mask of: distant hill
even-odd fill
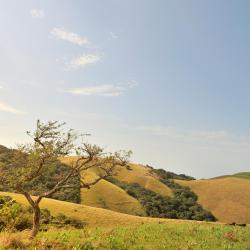
[[[250,181],[250,172],[238,172],[240,173],[236,173],[231,175],[224,175],[212,178],[210,179],[217,179],[229,177],[236,177],[240,178],[249,179]]]

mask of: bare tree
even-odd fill
[[[15,149],[11,163],[1,169],[0,174],[0,179],[5,186],[9,187],[16,192],[23,194],[33,209],[33,227],[29,238],[34,238],[38,233],[40,226],[40,202],[44,197],[48,197],[62,189],[76,188],[79,183],[72,183],[71,179],[76,176],[80,178],[80,188],[89,188],[108,176],[112,176],[119,165],[126,168],[131,151],[125,151],[110,153],[106,153],[101,147],[87,143],[78,143],[79,136],[72,130],[64,130],[65,123],[60,123],[56,121],[50,121],[47,123],[42,123],[38,119],[34,133],[26,132],[32,139],[31,144],[20,145],[16,151]],[[61,158],[72,155],[77,156],[74,161],[71,161],[70,170],[56,178],[55,184],[44,192],[39,192],[32,183],[41,179],[49,171],[51,166]],[[96,179],[87,182],[84,178],[83,172],[91,168],[98,172]],[[36,196],[32,196],[35,192]]]

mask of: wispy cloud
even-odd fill
[[[65,29],[61,28],[53,28],[50,33],[53,36],[58,39],[64,40],[80,46],[90,43],[89,42],[87,38],[80,35],[79,34],[67,31]]]
[[[111,39],[118,39],[120,37],[118,35],[113,32],[110,32],[110,35]]]
[[[84,68],[85,66],[97,63],[101,61],[101,56],[97,54],[84,54],[82,55],[72,59],[67,65],[69,69],[73,69]]]
[[[19,110],[5,103],[1,103],[0,101],[0,111],[10,113],[21,115],[26,114],[26,112]]]
[[[31,8],[30,13],[32,17],[32,18],[36,18],[41,19],[45,17],[44,11],[41,9],[32,9]]]
[[[73,88],[65,91],[63,91],[74,95],[95,96],[110,97],[114,97],[119,96],[123,94],[130,89],[136,86],[137,84],[137,82],[133,81],[129,82],[120,84],[110,84],[91,86],[77,88]]]
[[[164,136],[169,138],[181,140],[190,141],[194,142],[201,141],[205,142],[210,141],[226,140],[230,139],[230,136],[226,131],[222,130],[180,130],[170,127],[165,127],[156,125],[154,126],[141,126],[137,127],[137,129],[149,132],[152,134],[160,136]]]

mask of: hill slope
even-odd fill
[[[105,180],[102,180],[93,186],[89,189],[80,189],[81,202],[80,203],[84,205],[96,207],[109,209],[118,212],[135,215],[145,215],[144,209],[143,209],[138,200],[127,194],[124,190],[113,184]],[[89,169],[84,172],[82,177],[86,181],[90,181],[90,182],[98,177],[94,169]],[[64,163],[70,166],[78,157],[70,156],[72,157],[66,157],[59,159]]]
[[[93,186],[89,189],[81,189],[81,204],[96,207],[104,208],[123,213],[131,214],[136,215],[145,215],[144,211],[139,202],[139,201],[127,194],[124,190],[109,182],[105,180],[101,180],[100,182]]]
[[[83,221],[87,223],[91,226],[109,226],[128,225],[132,225],[148,223],[193,223],[201,223],[203,222],[182,220],[165,219],[135,216],[116,212],[110,210],[99,208],[92,207],[68,202],[62,201],[46,198],[41,201],[41,208],[45,208],[49,209],[53,216],[54,215],[61,213],[69,217],[75,218]],[[4,192],[0,192],[0,195],[4,196],[10,196],[14,199],[19,203],[25,206],[29,205],[23,195],[14,193]]]
[[[231,223],[231,222],[244,223],[250,223],[250,180],[232,177],[215,179],[205,180],[198,180],[188,181],[176,180],[176,182],[182,185],[191,187],[189,188],[198,195],[198,202],[205,208],[212,212],[219,220],[219,221]]]
[[[133,183],[137,183],[144,187],[145,188],[160,194],[160,195],[167,196],[173,196],[172,190],[161,182],[158,179],[154,174],[150,173],[150,169],[142,165],[132,164],[130,164],[131,170],[126,169],[122,168],[118,171],[117,172],[117,176],[114,176],[119,180],[124,182]]]

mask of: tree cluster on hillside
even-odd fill
[[[206,221],[215,221],[216,219],[211,213],[203,209],[197,202],[197,196],[186,187],[178,187],[173,185],[171,189],[172,189],[174,193],[174,197],[166,197],[156,193],[143,187],[136,183],[128,183],[122,182],[113,177],[107,177],[106,180],[107,180],[123,189],[130,195],[138,200],[141,204],[145,210],[147,216],[154,217],[165,218],[182,219]]]
[[[162,179],[169,179],[186,180],[195,180],[195,178],[184,174],[178,174],[164,170],[165,169],[154,169],[152,166],[151,168],[151,172],[155,173]]]

